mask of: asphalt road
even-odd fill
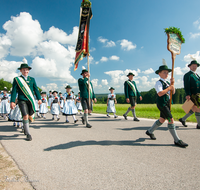
[[[20,131],[22,130],[13,127],[11,122],[5,121],[0,117],[0,141],[7,151],[25,174],[36,190],[61,190],[65,189],[70,190],[112,189],[116,190],[129,189],[153,190],[162,189],[180,189],[184,190],[200,189],[199,173],[200,169],[200,130],[197,130],[195,124],[191,124],[186,128],[182,127],[180,123],[176,123],[178,134],[182,140],[190,145],[186,148],[181,148],[174,146],[173,140],[167,128],[167,123],[164,124],[154,133],[157,138],[156,142],[150,139],[145,133],[155,120],[151,120],[143,119],[139,122],[134,122],[131,117],[127,122],[121,117],[116,119],[112,118],[107,118],[105,115],[93,114],[89,119],[93,127],[90,129],[84,127],[79,119],[77,124],[73,123],[72,117],[69,117],[70,124],[65,123],[65,117],[61,116],[61,121],[51,121],[51,116],[49,113],[46,120],[42,119],[38,119],[31,125],[30,129],[33,141],[25,141],[25,136]]]

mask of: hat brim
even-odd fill
[[[52,94],[56,93],[54,92],[59,93],[57,91],[53,91]]]
[[[193,64],[196,64],[198,68],[200,65],[199,63],[191,63],[187,66],[189,67]]]
[[[171,69],[161,69],[163,70],[159,70],[155,71],[156,74],[160,74],[158,73],[164,70],[168,70],[166,71],[171,72],[173,70]]]
[[[131,76],[136,76],[134,74],[130,74],[128,75],[127,76],[127,77],[133,75]]]
[[[86,70],[84,71],[79,75],[85,74],[84,73],[89,71]]]
[[[32,68],[28,66],[29,67],[25,67],[21,68],[21,67],[17,69],[20,70],[24,68],[28,68],[30,71]]]

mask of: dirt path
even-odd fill
[[[9,156],[1,144],[0,142],[0,189],[3,190],[33,190],[33,188],[29,182],[27,178],[23,173],[18,167],[11,157]]]

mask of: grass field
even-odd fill
[[[138,104],[136,107],[136,113],[137,117],[146,118],[158,119],[160,115],[157,107],[156,104]],[[176,104],[172,105],[172,113],[173,117],[177,122],[177,120],[185,115],[185,113],[182,108],[182,104]],[[95,104],[93,107],[93,112],[96,113],[106,114],[106,110],[107,106],[106,104]],[[117,104],[115,105],[117,113],[115,114],[122,116],[126,111],[130,105],[128,104]],[[187,119],[187,121],[194,122],[196,122],[195,114],[192,115],[192,116]],[[128,116],[132,116],[132,112],[129,112]]]

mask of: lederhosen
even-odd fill
[[[170,109],[170,100],[169,95],[167,92],[166,94],[160,97],[159,97],[157,93],[157,98],[156,100],[158,109],[160,110],[160,117],[168,120],[169,122],[172,117],[173,119]],[[161,83],[163,87],[163,89],[164,91],[167,87],[168,89],[168,85],[164,82],[165,81],[159,80]],[[166,82],[169,84],[167,81]]]
[[[89,98],[81,98],[81,104],[83,108],[83,110],[89,109],[87,110],[93,110],[92,101],[91,97],[90,100],[90,107],[89,104]]]

